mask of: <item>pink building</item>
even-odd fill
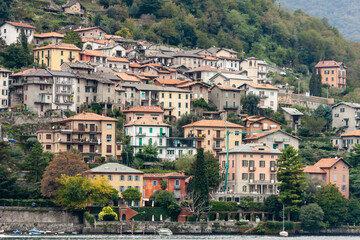
[[[343,196],[349,199],[349,169],[350,165],[341,158],[324,158],[322,159],[312,166],[305,166],[304,171],[309,179],[317,179],[326,184],[331,183],[336,185]]]
[[[273,149],[261,144],[244,144],[229,150],[229,164],[227,188],[225,192],[220,192],[216,194],[218,200],[234,201],[239,202],[241,197],[250,196],[254,197],[254,201],[263,201],[266,197],[277,193],[276,165],[278,157],[282,153],[277,149]],[[224,167],[225,169],[227,157],[226,152],[219,152],[219,160],[223,171]]]

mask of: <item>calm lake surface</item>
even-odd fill
[[[107,239],[113,240],[118,239],[122,240],[133,239],[137,240],[160,239],[172,239],[176,240],[181,239],[192,239],[196,240],[201,239],[206,240],[204,239],[231,240],[268,240],[283,239],[279,236],[255,236],[233,235],[181,235],[165,236],[161,237],[157,235],[60,235],[62,236],[57,235],[27,236],[11,235],[13,236],[7,236],[4,238],[0,236],[0,239],[26,239],[47,240],[45,239],[68,240],[102,239],[109,240]],[[316,240],[351,240],[360,239],[360,236],[300,236],[296,237],[289,237],[285,239],[302,240],[309,240],[307,239]]]

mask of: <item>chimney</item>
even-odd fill
[[[168,172],[171,173],[171,170],[169,168]]]

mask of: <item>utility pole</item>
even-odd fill
[[[300,107],[300,78],[298,78],[298,104]]]

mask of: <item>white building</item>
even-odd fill
[[[275,112],[277,111],[278,105],[278,93],[279,89],[269,84],[263,84],[249,83],[245,83],[239,87],[241,90],[245,91],[246,95],[250,94],[254,94],[260,97],[260,101],[259,106],[261,108],[270,108]]]
[[[195,145],[195,139],[170,138],[170,125],[163,123],[162,120],[155,120],[150,117],[143,117],[124,125],[125,133],[126,136],[130,136],[130,144],[134,149],[134,154],[142,150],[143,146],[150,143],[155,144],[159,148],[159,152],[158,156],[159,158],[173,161],[179,158],[180,155],[188,153],[195,154],[196,150]]]
[[[0,68],[0,109],[4,109],[8,108],[8,98],[9,92],[8,94],[9,82],[9,76],[12,72],[6,69],[2,68]]]
[[[19,22],[15,22],[5,21],[0,27],[0,36],[4,41],[5,39],[6,44],[9,45],[17,42],[21,32],[21,29],[24,29],[25,34],[29,43],[33,42],[35,27],[25,23]]]

